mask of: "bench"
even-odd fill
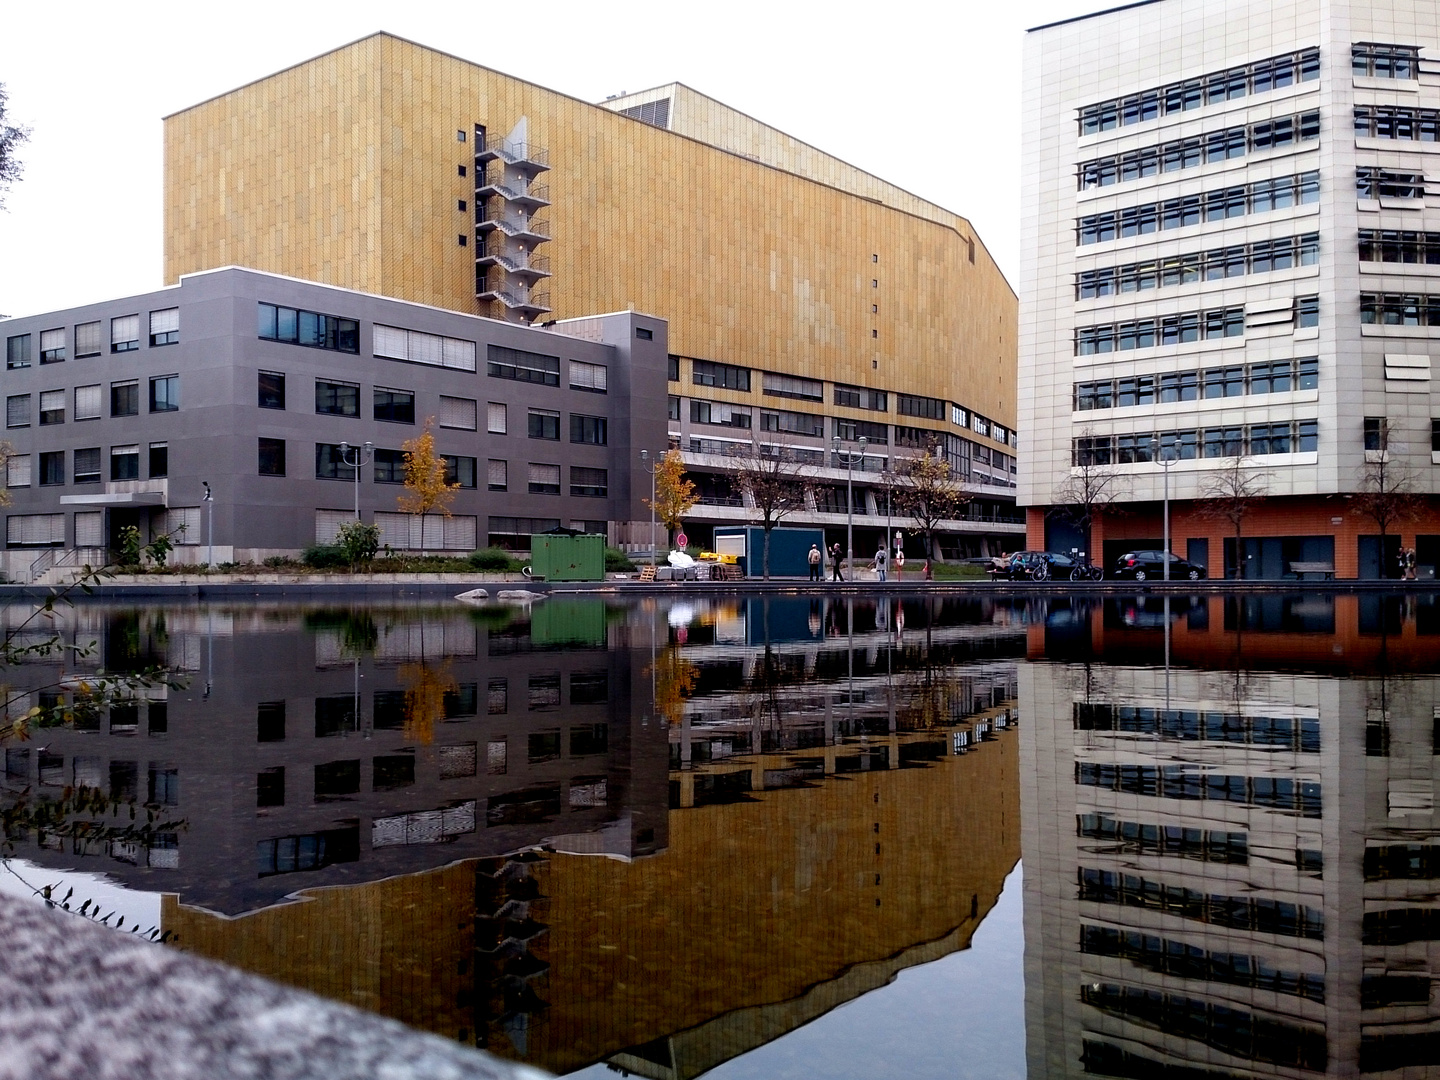
[[[1318,561],[1296,561],[1288,564],[1289,572],[1300,580],[1304,580],[1306,574],[1318,574],[1323,575],[1323,579],[1330,580],[1334,578],[1335,572],[1333,563]]]

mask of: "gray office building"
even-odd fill
[[[567,320],[533,328],[234,267],[185,276],[178,285],[146,294],[0,322],[6,344],[5,399],[7,458],[4,568],[12,578],[26,576],[46,548],[70,552],[76,562],[117,546],[120,530],[135,525],[144,541],[165,532],[178,542],[174,562],[199,562],[210,545],[215,562],[257,560],[330,540],[355,515],[380,526],[381,542],[394,550],[467,552],[494,543],[523,547],[529,534],[562,527],[614,534],[621,524],[649,518],[635,472],[641,448],[666,445],[667,323],[632,311]],[[456,489],[447,515],[402,513],[404,446],[430,426]],[[213,494],[213,537],[204,505],[206,483]]]

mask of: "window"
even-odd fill
[[[1294,305],[1294,325],[1298,328],[1318,326],[1320,310],[1318,296],[1296,298]],[[1362,322],[1365,321],[1362,310]]]
[[[1399,106],[1375,105],[1371,106],[1355,106],[1354,111],[1354,132],[1357,138],[1372,138],[1407,141],[1434,142],[1440,141],[1440,110]]]
[[[374,479],[375,483],[403,484],[405,480],[405,452],[400,450],[376,448],[373,452]]]
[[[605,365],[588,363],[577,361],[569,361],[569,388],[602,394],[607,392],[608,371]]]
[[[82,324],[77,324],[75,328],[75,354],[77,358],[81,358],[100,355],[102,351],[102,324],[99,320]]]
[[[39,421],[41,426],[63,424],[65,420],[66,396],[65,390],[43,391],[39,396],[40,416]]]
[[[674,421],[679,421],[681,414],[680,404],[681,400],[678,396],[672,395],[668,395],[667,400],[667,419]]]
[[[151,442],[148,448],[148,475],[152,478],[162,478],[168,476],[168,443],[162,442]]]
[[[137,350],[139,346],[139,315],[135,314],[111,319],[111,353],[118,353]]]
[[[1388,420],[1383,417],[1364,417],[1363,422],[1364,449],[1368,451],[1382,451],[1388,449]]]
[[[179,314],[178,307],[149,312],[149,345],[155,347],[177,343],[179,339]]]
[[[669,382],[676,382],[680,381],[679,366],[679,357],[671,353],[667,359],[667,377]]]
[[[1352,46],[1352,72],[1357,76],[1397,79],[1418,79],[1419,47],[1370,43],[1360,43]]]
[[[749,430],[752,425],[752,415],[749,407],[738,407],[726,403],[690,400],[690,420],[692,424],[700,424],[733,427]],[[677,414],[674,419],[680,419]]]
[[[636,327],[636,338],[642,340],[653,340],[653,332],[650,328]]]
[[[462,489],[475,489],[477,485],[477,476],[476,461],[474,457],[451,455],[442,455],[446,466],[445,483],[457,485]]]
[[[749,392],[751,388],[750,383],[750,369],[723,363],[701,360],[692,360],[692,380],[695,385]]]
[[[1077,183],[1080,191],[1194,167],[1206,162],[1239,157],[1248,151],[1257,152],[1318,138],[1321,129],[1318,110],[1213,132],[1207,135],[1182,139],[1082,162],[1077,167]],[[1361,110],[1357,109],[1357,129]]]
[[[824,437],[824,419],[821,415],[784,411],[761,411],[761,428],[765,431],[813,437]]]
[[[76,387],[74,391],[74,419],[77,421],[100,418],[102,414],[102,405],[103,393],[102,386],[98,384],[89,385]]]
[[[487,431],[490,433],[507,434],[507,406],[503,403],[489,402],[487,408]]]
[[[471,372],[476,370],[476,344],[472,341],[377,324],[373,328],[373,352],[378,357]]]
[[[1357,196],[1362,199],[1419,199],[1426,197],[1426,182],[1423,174],[1395,171],[1374,167],[1356,168]]]
[[[1086,299],[1237,276],[1315,264],[1318,260],[1319,242],[1318,234],[1312,233],[1220,249],[1176,255],[1168,258],[1083,271],[1075,275],[1076,299]]]
[[[10,515],[7,519],[7,544],[12,547],[29,546],[63,546],[65,542],[65,514]]]
[[[833,403],[838,406],[875,411],[888,411],[888,397],[886,391],[837,384],[833,391]]]
[[[1317,201],[1319,193],[1319,173],[1315,171],[1259,181],[1250,184],[1213,190],[1197,196],[1187,196],[1125,209],[1088,215],[1079,219],[1076,226],[1076,243],[1080,246],[1194,225],[1202,220],[1215,221]]]
[[[560,494],[560,465],[530,463],[528,489],[531,494]]]
[[[31,394],[7,396],[7,428],[21,428],[30,426],[30,415]]]
[[[487,467],[488,491],[506,491],[508,487],[507,471],[508,471],[507,461],[500,459],[489,459]]]
[[[374,420],[397,423],[415,424],[414,393],[410,391],[374,387]]]
[[[62,450],[54,452],[44,452],[39,454],[40,486],[64,485],[65,481],[65,454]]]
[[[487,348],[487,374],[492,377],[549,386],[559,386],[560,361],[559,357],[489,344]]]
[[[1244,333],[1244,308],[1235,307],[1078,328],[1075,333],[1075,355],[1090,355],[1238,336]]]
[[[340,446],[336,444],[315,444],[316,454],[316,479],[333,479],[354,482],[356,478],[356,469],[352,466],[345,464]]]
[[[258,407],[262,408],[282,410],[286,409],[286,397],[285,393],[286,377],[282,372],[259,371],[257,381]]]
[[[7,369],[14,369],[27,368],[31,366],[31,334],[7,337]]]
[[[608,420],[604,417],[589,416],[572,413],[570,417],[570,441],[574,443],[604,446],[608,444]]]
[[[1432,452],[1440,452],[1440,419],[1431,419],[1431,448]]]
[[[832,422],[832,435],[848,442],[854,442],[863,436],[873,445],[887,445],[889,440],[889,427],[885,424],[836,418]]]
[[[110,481],[119,481],[134,480],[139,478],[139,445],[123,445],[121,446],[112,446],[110,453]]]
[[[258,306],[258,336],[263,339],[355,354],[359,353],[359,333],[357,320],[327,315],[260,302]]]
[[[66,332],[64,328],[41,331],[40,338],[40,364],[63,362],[66,358]]]
[[[110,413],[112,417],[139,415],[138,379],[123,382],[112,383],[110,388],[111,400]]]
[[[88,512],[76,512],[74,520],[74,543],[77,548],[96,548],[105,546],[104,525],[104,513],[99,511]],[[153,710],[156,703],[152,702],[151,709]]]
[[[97,483],[101,481],[101,451],[99,447],[78,449],[73,451],[73,468],[74,480],[75,484],[88,483]]]
[[[257,775],[256,785],[257,791],[256,806],[260,808],[285,806],[285,768],[281,765],[261,770]]]
[[[820,381],[766,372],[762,376],[763,395],[776,396],[823,402],[824,398],[823,385]]]
[[[911,416],[943,421],[947,414],[946,403],[942,400],[906,394],[897,394],[897,411],[900,415]]]
[[[559,440],[560,436],[559,431],[560,414],[554,411],[530,409],[527,414],[528,435],[530,439]]]
[[[179,410],[179,375],[166,375],[168,376],[152,377],[149,382],[149,409],[152,413]]]
[[[359,384],[344,382],[336,382],[317,379],[315,384],[316,412],[320,414],[359,417]]]
[[[439,427],[473,431],[477,430],[478,402],[474,399],[441,395],[440,404]]]
[[[605,497],[608,493],[608,475],[606,469],[572,466],[570,470],[570,495],[580,497]]]

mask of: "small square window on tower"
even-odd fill
[[[458,246],[464,247],[468,246],[468,237],[464,234],[459,234],[457,237]]]
[[[466,142],[466,132],[462,129],[457,129],[456,134],[457,141],[461,143]]]
[[[876,254],[872,254],[872,263],[878,263],[878,253]]]
[[[458,172],[458,176],[463,177],[467,176],[467,170],[465,164],[461,164],[457,166]]]
[[[457,211],[463,212],[467,210],[467,203],[465,199],[457,200]]]

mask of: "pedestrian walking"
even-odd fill
[[[897,581],[903,581],[903,571],[905,564],[905,556],[902,548],[897,545],[894,556],[894,565],[897,576]]]
[[[816,544],[812,544],[808,554],[809,574],[809,580],[815,582],[822,581],[822,572],[823,556]]]
[[[840,544],[837,542],[831,546],[831,556],[833,576],[832,581],[844,581],[841,571],[841,567],[843,556],[843,552]]]
[[[888,557],[888,549],[882,541],[875,554],[874,564],[878,580],[883,583],[887,581]]]

